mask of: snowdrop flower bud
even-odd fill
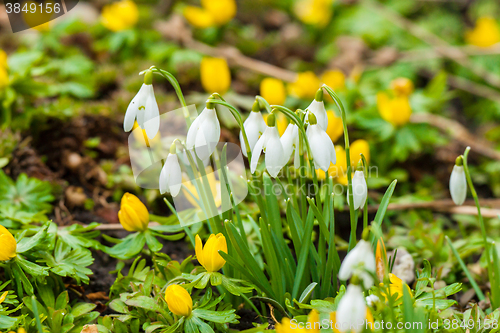
[[[147,70],[144,75],[144,82],[139,91],[130,103],[127,109],[124,120],[124,131],[129,132],[133,127],[136,118],[140,128],[145,130],[149,139],[153,139],[158,132],[160,126],[159,109],[156,101],[152,84],[153,80],[153,73],[151,70]]]
[[[263,134],[267,126],[260,111],[259,103],[257,100],[253,103],[252,111],[248,117],[243,124],[247,137],[250,149],[252,150],[260,136]],[[247,156],[247,152],[246,147],[243,136],[242,131],[240,131],[239,137],[243,154],[245,156]]]
[[[372,276],[375,272],[376,267],[375,258],[370,243],[364,240],[360,240],[358,244],[346,255],[341,265],[338,276],[340,280],[348,280],[351,276],[355,275],[362,279],[365,289],[369,289],[373,285],[374,281]]]
[[[359,162],[358,169],[355,172],[352,181],[353,194],[353,198],[354,210],[359,209],[364,207],[367,197],[367,185],[362,168]],[[349,205],[349,193],[350,193],[348,188],[347,195],[347,200]]]
[[[343,296],[338,305],[336,315],[336,324],[344,333],[349,331],[358,333],[364,330],[367,314],[367,309],[361,286],[350,284],[347,288],[345,295]]]
[[[262,152],[265,151],[265,158],[266,168],[270,176],[274,178],[276,177],[281,169],[285,165],[284,156],[284,151],[276,125],[275,115],[272,112],[267,118],[267,125],[268,125],[263,134],[258,140],[253,148],[250,165],[251,173],[255,173],[259,158]]]
[[[206,161],[215,150],[221,134],[220,125],[214,105],[210,103],[207,103],[206,107],[196,119],[192,123],[188,131],[186,141],[186,147],[190,150],[194,148],[198,157],[203,161]]]
[[[316,116],[317,122],[317,123],[325,132],[328,126],[328,117],[327,112],[324,105],[323,98],[323,91],[321,87],[316,93],[315,98],[313,101],[306,110],[307,110],[306,119],[308,119],[308,115],[312,113]]]
[[[181,168],[176,154],[175,141],[171,146],[169,154],[161,171],[159,181],[159,188],[161,194],[168,192],[174,197],[178,195],[180,191],[182,183],[182,177]]]
[[[330,166],[330,163],[336,164],[336,155],[333,143],[330,138],[322,127],[318,124],[317,119],[314,113],[309,113],[308,117],[309,125],[306,132],[310,147],[312,156],[316,169],[321,169],[326,172]],[[326,112],[325,115],[326,118]]]
[[[467,191],[467,183],[463,165],[463,157],[459,156],[456,160],[455,164],[450,177],[450,181],[449,185],[451,197],[456,205],[462,205],[466,199]]]

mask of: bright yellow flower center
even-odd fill
[[[139,17],[139,12],[137,6],[133,1],[129,0],[122,0],[110,4],[103,7],[101,15],[101,21],[104,26],[108,29],[115,32],[124,30],[129,29],[136,25],[138,21]]]
[[[227,243],[223,233],[216,234],[211,234],[204,247],[203,247],[201,239],[198,234],[196,237],[196,245],[195,250],[197,259],[202,266],[209,272],[217,272],[223,267],[226,262],[220,255],[218,251],[223,251],[221,252],[227,253]]]

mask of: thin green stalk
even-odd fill
[[[340,99],[336,94],[331,88],[324,84],[323,87],[334,101],[340,111],[343,125],[345,144],[346,161],[348,166],[347,169],[348,186],[349,194],[349,206],[350,216],[351,230],[351,234],[348,251],[352,250],[357,243],[355,231],[356,230],[357,222],[354,212],[353,192],[352,185],[352,172],[351,168],[349,136],[348,135],[346,113],[345,109]],[[352,232],[354,228],[354,238]]]

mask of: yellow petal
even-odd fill
[[[309,314],[308,317],[307,321],[308,321],[310,329],[307,330],[308,333],[319,333],[320,331],[319,327],[321,327],[321,325],[319,313],[317,310],[313,309]]]
[[[413,82],[409,79],[404,77],[400,77],[400,78],[395,79],[390,83],[391,88],[396,95],[408,96],[413,92],[414,88]]]
[[[141,202],[139,198],[134,195],[130,193],[125,193],[121,201],[121,210],[124,207],[128,207],[134,211],[135,215],[133,215],[134,220],[133,223],[137,228],[137,230],[146,230],[149,223],[149,213],[146,206]]]
[[[198,262],[203,266],[205,266],[204,259],[203,251],[203,247],[201,239],[199,235],[197,234],[195,238],[195,251]]]
[[[0,225],[0,245],[1,243],[0,252],[0,261],[6,261],[16,257],[17,244],[15,239],[13,236],[4,226]]]
[[[201,60],[200,70],[201,82],[203,87],[208,93],[212,93],[216,92],[220,94],[223,94],[229,90],[231,82],[231,77],[229,68],[227,63],[224,58],[214,58],[206,57]]]
[[[6,298],[8,294],[8,291],[4,291],[6,292],[2,293],[2,295],[0,295],[0,304],[5,301]]]
[[[133,1],[129,0],[123,0],[116,2],[112,3],[103,7],[101,15],[101,21],[104,26],[108,29],[112,31],[120,31],[128,29],[133,27],[137,22],[139,18],[139,12],[137,6]]]
[[[321,78],[322,82],[327,85],[334,90],[337,90],[345,88],[345,75],[342,71],[338,70],[329,70],[324,72]]]
[[[359,139],[355,141],[350,145],[350,150],[351,166],[355,167],[358,163],[358,162],[361,158],[361,154],[363,154],[368,164],[370,160],[370,155],[369,144],[366,140],[360,139]]]
[[[376,273],[380,281],[383,281],[385,274],[386,270],[385,268],[387,258],[386,257],[386,250],[384,242],[382,238],[380,238],[377,243],[376,252]]]
[[[341,117],[337,117],[333,111],[328,109],[327,113],[328,121],[328,125],[326,131],[326,132],[334,143],[338,140],[338,139],[343,133],[343,125]]]
[[[500,42],[500,30],[499,26],[497,22],[494,18],[490,17],[482,17],[477,20],[475,28],[465,33],[465,40],[470,44],[480,47],[489,47],[496,44]]]
[[[281,80],[274,78],[269,77],[262,80],[260,86],[260,93],[263,98],[267,100],[270,105],[281,105],[285,102],[286,96],[285,86]]]
[[[295,96],[301,98],[314,98],[317,91],[320,87],[321,83],[318,77],[311,70],[306,72],[298,73],[296,81],[292,83],[288,86],[290,93]]]

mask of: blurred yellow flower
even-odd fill
[[[497,22],[494,18],[490,17],[480,17],[476,22],[475,28],[465,33],[465,39],[467,43],[480,47],[489,47],[500,42],[500,30],[499,26]]]
[[[412,113],[412,110],[410,105],[408,96],[399,96],[389,97],[388,93],[382,92],[377,93],[377,104],[378,110],[382,118],[395,126],[400,126],[406,124],[409,120]]]
[[[314,98],[316,93],[319,88],[321,84],[319,79],[314,72],[310,71],[298,73],[296,81],[288,85],[289,92],[293,95],[300,98]]]
[[[208,181],[210,188],[212,197],[217,208],[221,206],[222,202],[220,188],[220,181],[216,180],[215,175],[211,166],[206,166],[206,177]],[[196,208],[200,209],[199,203],[199,195],[197,191],[194,182],[197,180],[191,180],[183,179],[182,188],[183,193],[188,201]]]
[[[187,21],[194,26],[200,28],[205,28],[213,26],[221,26],[229,22],[236,15],[237,9],[236,0],[201,0],[201,7],[189,6],[185,7],[183,13]]]
[[[0,67],[0,89],[1,89],[5,88],[8,84],[9,82],[9,78],[7,70],[4,68]]]
[[[275,116],[276,124],[280,137],[284,133],[288,125],[288,121],[286,116],[284,114],[280,113],[276,113]],[[270,115],[267,113],[265,113],[262,115],[265,122],[267,125],[267,117]]]
[[[361,158],[360,154],[364,155],[367,162],[368,164],[370,160],[370,155],[369,144],[366,140],[360,139],[358,139],[350,144],[350,153],[351,165],[354,169],[356,167],[358,163]]]
[[[227,243],[223,233],[216,234],[211,234],[204,247],[203,247],[201,239],[198,234],[196,237],[196,243],[195,250],[197,259],[202,266],[209,272],[217,272],[224,266],[226,262],[220,255],[217,251],[221,251],[227,253]]]
[[[403,287],[404,285],[412,298],[413,296],[412,292],[408,285],[395,275],[391,273],[389,273],[389,278],[390,280],[389,289],[392,297],[393,296],[397,294],[396,300],[400,299],[403,295]],[[381,294],[385,297],[387,296],[383,293]],[[383,283],[381,283],[380,286],[383,286]]]
[[[341,324],[336,325],[337,321],[336,315],[336,311],[335,311],[330,314],[330,322],[332,326],[333,330],[334,333],[346,333],[344,332],[339,330],[337,327],[341,327]],[[366,313],[366,324],[364,324],[368,327],[373,327],[374,321],[373,315],[372,314],[369,308],[367,306]],[[371,323],[371,325],[369,324],[367,323]]]
[[[192,299],[189,293],[183,287],[179,285],[174,284],[169,286],[168,286],[165,292],[165,299],[167,303],[169,310],[176,315],[179,316],[187,317],[191,314],[193,305]]]
[[[0,68],[2,68],[6,69],[8,66],[8,57],[5,51],[1,49],[0,50]]]
[[[227,63],[224,58],[218,58],[204,57],[201,62],[200,69],[201,83],[206,92],[211,93],[216,92],[220,94],[223,94],[229,90],[231,82],[231,77],[229,68]]]
[[[304,23],[312,25],[319,27],[323,27],[327,25],[330,21],[332,14],[332,6],[333,0],[300,0],[295,3],[294,8],[294,12],[297,17]]]
[[[17,243],[14,237],[13,236],[4,226],[0,225],[0,245],[1,243],[0,252],[0,261],[6,261],[16,257]]]
[[[137,23],[139,16],[139,12],[137,6],[133,1],[129,0],[122,0],[110,4],[103,7],[101,15],[101,21],[104,26],[108,29],[115,32],[125,30],[133,27]]]
[[[334,90],[334,91],[345,88],[345,76],[343,72],[339,70],[327,70],[322,74],[321,81],[328,86]]]
[[[326,132],[334,143],[338,140],[338,139],[343,133],[343,125],[341,117],[336,116],[334,111],[330,110],[327,111],[328,125],[326,131]]]
[[[304,333],[308,332],[306,330],[302,328],[298,328],[298,327],[297,323],[293,324],[292,324],[290,319],[286,317],[284,317],[281,322],[282,323],[276,323],[275,328],[275,332],[278,333]]]
[[[225,24],[231,20],[236,14],[237,8],[235,0],[201,0],[201,5],[211,14],[214,21],[216,25],[221,25]]]
[[[282,105],[286,98],[286,94],[285,87],[282,81],[278,79],[269,77],[262,80],[260,84],[260,95],[271,105]]]
[[[41,32],[50,30],[50,26],[49,22],[55,14],[54,12],[49,13],[45,11],[41,13],[36,11],[32,13],[29,9],[28,11],[22,11],[22,15],[26,25],[37,30]],[[34,1],[26,1],[25,4],[28,8],[32,7],[31,4],[34,7],[38,6],[38,3]],[[46,1],[47,6],[54,8],[55,3],[51,1]],[[59,7],[62,12],[63,8]]]
[[[125,193],[121,200],[121,205],[120,210],[118,213],[118,218],[124,229],[130,232],[139,231],[143,231],[147,229],[149,222],[149,213],[145,205],[134,195],[130,193]]]
[[[190,24],[198,28],[206,28],[214,26],[214,21],[212,15],[206,10],[202,8],[194,6],[186,6],[183,11],[183,15]]]
[[[413,92],[414,88],[413,82],[409,79],[404,77],[400,77],[393,80],[390,85],[391,90],[398,96],[408,96]]]

